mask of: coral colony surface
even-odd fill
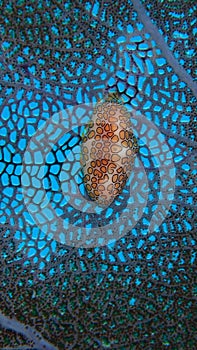
[[[191,350],[196,349],[196,231],[197,163],[196,159],[197,137],[197,0],[119,0],[115,1],[85,0],[0,0],[0,241],[0,349],[30,350],[99,349],[138,350]]]

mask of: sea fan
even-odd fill
[[[0,349],[6,349],[165,349],[196,349],[194,310],[196,295],[196,195],[197,191],[196,174],[196,105],[197,94],[196,71],[196,1],[103,1],[22,1],[1,1],[0,29],[1,37],[0,59],[1,75],[1,115],[0,124],[1,162],[0,167],[1,189],[1,278]],[[82,142],[84,131],[91,119],[99,100],[111,92],[117,93],[129,114],[133,132],[138,143],[139,148],[130,177],[121,192],[107,208],[102,208],[87,196],[80,162]]]

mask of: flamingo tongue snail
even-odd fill
[[[82,147],[81,164],[83,168],[84,182],[89,197],[103,207],[109,206],[113,201],[116,196],[120,194],[131,172],[136,154],[138,150],[137,141],[132,131],[130,116],[126,108],[121,102],[115,94],[110,94],[103,100],[98,102],[95,108],[91,122],[89,124],[85,134],[82,139]]]

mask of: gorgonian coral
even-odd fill
[[[0,65],[1,105],[1,154],[0,174],[1,178],[1,282],[0,347],[18,349],[88,349],[96,348],[127,349],[196,349],[194,315],[195,299],[196,235],[196,96],[196,10],[195,1],[114,1],[22,1],[0,1],[1,11],[0,19],[1,49]],[[117,91],[131,116],[132,129],[138,140],[139,148],[131,177],[121,193],[108,208],[101,210],[89,203],[80,174],[80,146],[85,125],[91,118],[96,103],[103,98],[106,91]]]

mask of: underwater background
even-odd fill
[[[197,163],[196,158],[197,136],[197,5],[195,0],[151,0],[101,1],[26,0],[6,1],[0,0],[0,107],[1,111],[0,122],[0,231],[1,235],[0,268],[0,349],[34,350],[73,349],[171,349],[175,350],[196,349],[196,229]],[[131,116],[134,134],[138,140],[139,150],[131,177],[122,192],[108,208],[102,210],[89,200],[85,192],[80,165],[82,135],[98,101],[104,98],[106,92],[117,92]]]

